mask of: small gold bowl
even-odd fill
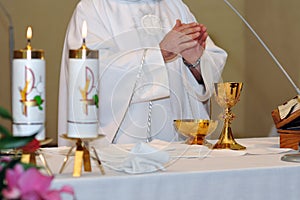
[[[212,133],[216,128],[218,124],[218,121],[214,120],[202,119],[182,119],[180,120],[174,120],[174,125],[176,129],[177,132],[184,136],[188,138],[186,142],[186,143],[191,145],[195,144],[202,145],[211,146],[211,144],[206,141],[205,138],[207,135]]]

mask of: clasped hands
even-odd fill
[[[195,22],[190,23],[186,24],[182,23],[180,20],[176,20],[176,24],[175,25],[170,32],[168,32],[164,38],[160,43],[160,48],[165,62],[168,62],[175,58],[177,55],[181,55],[186,61],[192,64],[196,63],[197,61],[202,55],[206,45],[206,40],[208,35],[207,29],[203,24],[199,24]]]

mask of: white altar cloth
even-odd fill
[[[298,187],[300,184],[300,163],[294,163],[281,161],[281,157],[287,153],[292,153],[283,148],[282,152],[279,148],[279,138],[271,137],[273,138],[259,138],[239,139],[238,142],[248,147],[249,153],[218,156],[208,156],[197,158],[184,158],[174,159],[173,162],[166,167],[166,171],[145,174],[133,175],[117,172],[105,167],[106,175],[102,175],[94,163],[93,166],[93,172],[89,173],[84,172],[80,178],[72,178],[72,158],[63,174],[58,174],[59,169],[65,156],[45,153],[49,165],[56,177],[52,184],[52,188],[59,188],[63,185],[71,185],[75,190],[77,200],[85,199],[116,200],[160,200],[208,200],[212,199],[235,200],[265,200],[270,199],[275,200],[279,200],[283,199],[287,200],[300,199],[300,191]],[[268,148],[274,149],[268,152]],[[278,151],[274,151],[277,147]],[[67,195],[64,199],[68,199]]]

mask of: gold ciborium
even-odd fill
[[[247,148],[237,143],[234,139],[230,125],[232,120],[235,118],[235,115],[231,112],[231,108],[239,101],[241,92],[243,85],[243,83],[235,82],[226,82],[224,83],[215,83],[215,94],[217,103],[223,108],[225,109],[225,111],[222,116],[222,118],[224,121],[224,125],[220,136],[218,141],[213,147],[213,149],[222,149],[243,150]]]
[[[213,146],[204,138],[209,134],[210,134],[216,129],[218,122],[218,121],[203,119],[183,119],[179,120],[174,120],[174,125],[176,129],[176,131],[186,137],[187,137],[187,139],[186,143],[191,145],[195,144],[200,145],[204,145],[209,147]]]

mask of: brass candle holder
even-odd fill
[[[43,166],[49,175],[52,175],[52,171],[51,171],[45,158],[41,150],[39,149],[37,149],[37,150],[33,152],[29,152],[23,151],[21,153],[21,162],[24,163],[28,164],[37,165],[36,158],[37,155],[39,157],[41,161]],[[40,147],[41,147],[48,144],[52,142],[53,139],[51,138],[50,138],[43,140],[39,141]],[[17,151],[16,154],[18,153]]]
[[[218,141],[213,147],[213,149],[224,149],[241,150],[245,150],[246,148],[235,141],[230,125],[231,125],[231,121],[235,118],[235,115],[231,112],[231,108],[236,105],[240,98],[241,90],[242,92],[243,83],[237,82],[227,82],[223,83],[215,83],[215,94],[217,103],[223,108],[225,109],[225,111],[222,117],[224,121],[224,125],[220,136]]]
[[[80,177],[82,172],[82,165],[83,167],[85,172],[91,172],[92,170],[90,159],[90,155],[89,142],[100,138],[104,136],[100,135],[96,136],[98,137],[92,138],[74,138],[70,137],[66,134],[63,134],[61,137],[68,140],[75,142],[76,146],[74,164],[73,173],[73,177]],[[59,173],[62,173],[75,146],[71,146],[69,150],[60,169]],[[93,149],[97,162],[99,168],[103,176],[105,172],[97,153],[94,147]]]

